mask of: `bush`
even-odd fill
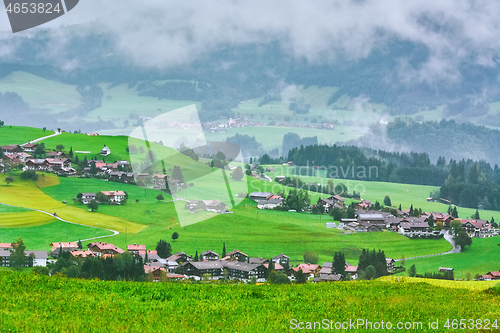
[[[38,174],[33,170],[27,170],[23,172],[22,172],[20,176],[22,180],[31,180],[29,179],[36,181],[38,180]]]

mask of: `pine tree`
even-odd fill
[[[430,228],[433,228],[434,226],[434,222],[435,224],[433,214],[431,213],[428,220],[428,224]]]
[[[72,158],[73,156],[73,151],[71,146],[69,153],[69,157]]]
[[[196,262],[199,261],[198,252],[197,250],[194,257],[194,261]]]
[[[226,257],[226,251],[225,242],[223,243],[222,258]]]
[[[83,249],[82,243],[80,239],[77,244],[79,249]]]
[[[402,209],[402,207],[400,203],[398,210],[399,209],[400,212]]]
[[[476,211],[471,217],[473,219],[480,219],[480,216],[477,208]]]
[[[413,205],[411,205],[410,208],[409,215],[412,216],[413,216],[414,210],[413,209]]]
[[[452,211],[452,214],[451,214],[453,218],[458,218],[459,216],[458,217],[458,212],[456,206],[455,206]]]

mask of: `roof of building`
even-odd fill
[[[248,196],[253,197],[261,197],[268,198],[272,196],[274,194],[270,192],[261,192],[255,191],[253,192]]]
[[[47,251],[25,251],[26,256],[29,256],[30,254],[34,254],[36,260],[37,259],[47,259],[48,256]]]
[[[107,196],[125,196],[125,193],[122,191],[102,191],[100,192]]]
[[[125,252],[124,250],[120,248],[115,246],[111,243],[95,242],[96,243],[92,243],[88,244],[88,247],[96,246],[99,250],[114,250],[119,253],[123,253]]]
[[[131,244],[127,245],[127,250],[130,251],[145,251],[146,249],[146,245],[134,244]]]
[[[63,249],[66,248],[78,248],[78,244],[75,242],[53,242],[49,245],[53,248],[58,248],[62,247]]]
[[[11,243],[0,243],[0,248],[13,248]]]
[[[384,219],[383,215],[381,214],[359,214],[358,217],[362,220],[379,220],[383,221]]]
[[[212,254],[217,256],[219,255],[215,252],[211,250],[208,250],[202,253],[201,254],[201,255],[205,255]]]
[[[221,269],[224,267],[222,262],[219,260],[215,260],[213,261],[199,261],[197,262],[193,261],[189,261],[183,264],[183,266],[190,265],[191,265],[200,270],[211,269]]]
[[[257,268],[263,264],[253,264],[245,262],[233,261],[226,261],[224,262],[223,263],[224,267],[231,269],[239,270],[242,271],[249,272]]]
[[[77,256],[83,257],[84,258],[88,256],[93,256],[95,255],[91,252],[93,251],[89,251],[75,250],[76,251],[71,251],[71,254],[76,257]]]

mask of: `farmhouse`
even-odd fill
[[[193,257],[188,255],[185,253],[181,251],[171,255],[171,256],[166,259],[169,261],[175,261],[178,263],[184,263],[188,261],[192,261],[193,259]]]
[[[182,264],[183,269],[185,274],[189,276],[194,276],[203,277],[203,275],[208,274],[212,277],[218,277],[222,275],[223,267],[222,261],[218,260],[213,261],[207,261],[199,262],[189,261]]]
[[[242,252],[238,250],[234,250],[229,253],[228,253],[226,257],[222,258],[222,260],[232,260],[236,259],[236,260],[241,262],[246,261],[249,257],[249,256]]]
[[[3,145],[1,148],[3,151],[5,155],[11,155],[24,152],[20,145],[16,145],[12,144],[14,145]]]
[[[283,205],[283,201],[284,199],[278,196],[274,196],[267,200],[260,200],[256,201],[257,203],[257,208],[262,209],[273,209],[279,207],[280,207]],[[273,198],[273,197],[277,197],[278,198]]]
[[[357,222],[361,224],[362,223],[367,223],[379,226],[381,228],[385,228],[386,225],[384,217],[380,214],[358,214],[357,218]]]
[[[91,201],[96,199],[96,194],[94,193],[82,193],[82,195],[81,199],[83,204],[87,204],[91,202]]]
[[[78,249],[78,244],[75,242],[54,242],[50,244],[51,249],[50,253],[52,257],[58,257],[61,251],[70,252],[74,251],[74,250]]]
[[[160,189],[165,189],[167,184],[168,176],[166,175],[160,174],[156,174],[152,177],[154,189],[155,188]]]
[[[102,191],[99,193],[102,193],[107,197],[109,198],[109,202],[112,203],[118,203],[122,202],[125,198],[126,194],[122,191]]]
[[[201,252],[200,259],[202,261],[210,261],[217,260],[219,259],[219,255],[215,252],[210,250],[208,250],[202,253]]]
[[[226,204],[225,204],[218,200],[206,200],[198,202],[198,209],[214,212],[221,213],[225,211]]]
[[[352,279],[357,279],[358,275],[358,266],[346,265],[345,271],[351,278]]]
[[[41,266],[46,267],[47,253],[46,251],[25,251],[26,259],[26,263],[25,267],[30,267]],[[5,250],[1,249],[0,252],[0,266],[10,267],[10,254],[11,254],[9,250]],[[30,255],[33,259],[32,265],[30,262]]]
[[[253,264],[244,262],[234,261],[228,261],[223,263],[224,268],[226,268],[229,274],[229,278],[244,279],[250,279],[254,277],[258,279],[265,278],[266,268],[263,264]]]
[[[110,243],[98,242],[95,243],[90,243],[87,245],[89,250],[93,252],[95,255],[100,256],[107,254],[111,255],[120,254],[126,252],[122,249],[117,247]]]
[[[49,162],[45,159],[30,159],[26,161],[24,170],[46,171],[48,170],[49,166]]]
[[[399,232],[402,233],[431,233],[432,231],[429,227],[428,223],[426,222],[414,222],[416,223],[408,222],[401,222],[399,226]]]
[[[272,260],[274,263],[278,263],[283,266],[289,266],[290,262],[290,258],[287,256],[283,254],[281,254],[272,258]]]
[[[23,147],[24,152],[33,153],[36,149],[39,146],[36,144],[28,143],[22,146],[22,149]]]
[[[146,245],[144,245],[134,244],[136,243],[127,245],[127,251],[138,255],[139,253],[139,251],[146,251]]]
[[[256,192],[252,192],[249,196],[250,199],[256,201],[262,201],[262,200],[266,201],[273,196],[273,193],[269,192],[258,192],[254,191]]]

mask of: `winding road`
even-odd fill
[[[446,252],[434,254],[419,256],[414,257],[406,258],[403,260],[408,260],[420,258],[436,256],[444,255],[454,253],[461,253],[460,249],[455,243],[452,236],[450,235],[448,229],[444,234],[444,238],[453,246],[452,250]],[[400,259],[395,259],[396,262],[402,260]]]
[[[61,134],[63,133],[61,132],[57,131],[53,134],[48,136],[43,137],[33,140],[30,141],[24,144],[35,143],[41,141],[45,139],[60,135]]]
[[[114,234],[110,235],[99,236],[95,237],[86,239],[81,239],[81,241],[85,241],[115,236],[119,234],[119,232],[115,230],[102,228],[93,226],[86,225],[74,222],[71,222],[63,219],[57,216],[54,216],[54,214],[45,211],[23,207],[21,207],[10,205],[4,203],[0,203],[0,205],[1,205],[18,208],[23,208],[28,209],[32,211],[35,211],[49,215],[63,222],[76,225],[99,229],[102,230],[106,230],[111,232]],[[74,241],[77,242],[77,240]]]

